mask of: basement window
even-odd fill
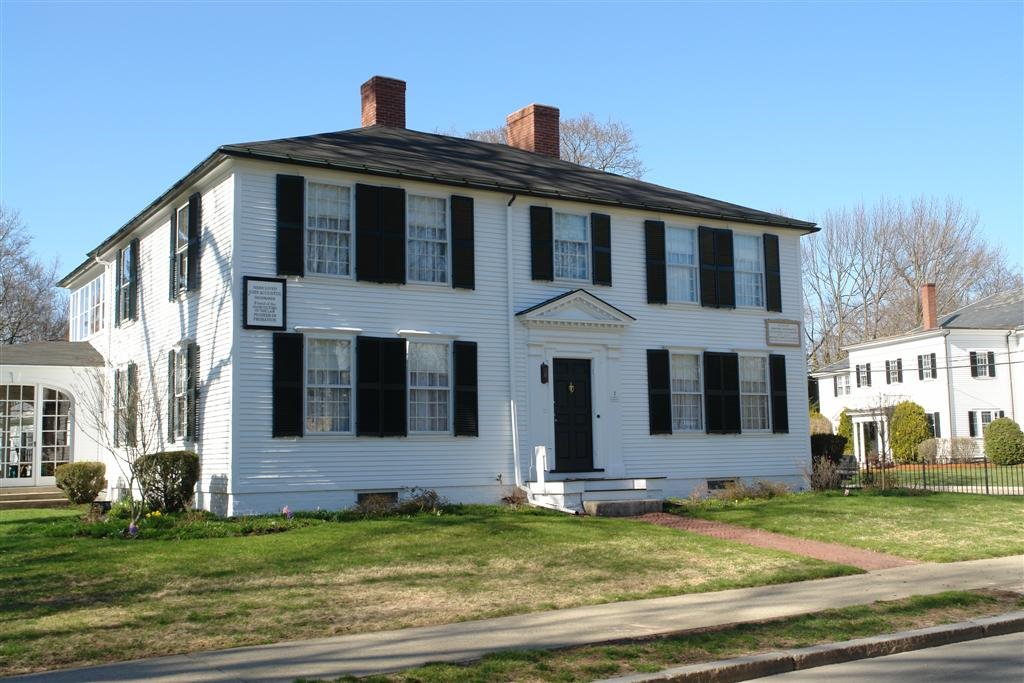
[[[731,484],[736,484],[736,479],[707,479],[707,488],[709,491],[724,490]]]

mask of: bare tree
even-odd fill
[[[919,197],[909,203],[883,199],[870,206],[861,203],[853,207],[827,211],[821,221],[821,232],[803,241],[802,255],[805,301],[805,332],[812,366],[819,367],[841,358],[846,345],[910,331],[921,321],[920,286],[928,281],[937,283],[939,312],[948,312],[995,292],[1021,286],[1021,276],[1010,268],[1003,251],[986,243],[979,232],[977,216],[965,209],[960,201],[952,199],[941,200]]]
[[[131,511],[131,524],[136,527],[145,510],[148,480],[140,475],[139,461],[142,457],[160,451],[164,443],[163,435],[165,408],[163,397],[167,389],[165,380],[162,384],[153,364],[142,368],[132,363],[124,370],[113,372],[108,368],[97,368],[80,371],[76,394],[78,398],[76,413],[85,430],[100,448],[108,452],[121,474],[119,487]]]
[[[631,129],[623,123],[609,119],[602,123],[591,113],[584,113],[578,117],[560,121],[560,157],[564,160],[608,172],[640,179],[646,171],[639,157],[639,149]],[[507,144],[507,136],[505,126],[470,132],[465,135],[471,139],[494,143]]]
[[[31,250],[31,239],[17,212],[0,205],[0,344],[11,344],[35,341],[67,339],[67,298],[54,286],[58,279],[58,262],[45,266]]]

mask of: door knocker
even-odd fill
[[[571,381],[568,386],[568,389],[569,393],[574,393],[575,389],[575,386]]]

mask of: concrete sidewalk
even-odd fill
[[[53,683],[78,683],[108,681],[155,681],[163,683],[238,681],[291,681],[297,677],[320,678],[387,672],[435,661],[460,661],[478,658],[489,652],[508,649],[551,648],[662,634],[697,628],[791,616],[833,608],[953,590],[1020,586],[1024,579],[1024,556],[946,564],[923,564],[880,570],[864,574],[786,584],[574,608],[461,623],[207,652],[29,675],[4,681],[45,681]]]

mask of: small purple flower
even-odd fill
[[[128,534],[133,538],[137,536],[139,531],[138,526],[134,522],[129,525],[128,530]]]
[[[285,518],[290,520],[293,516],[293,512],[291,511],[290,507],[286,505],[282,508],[281,513]]]

